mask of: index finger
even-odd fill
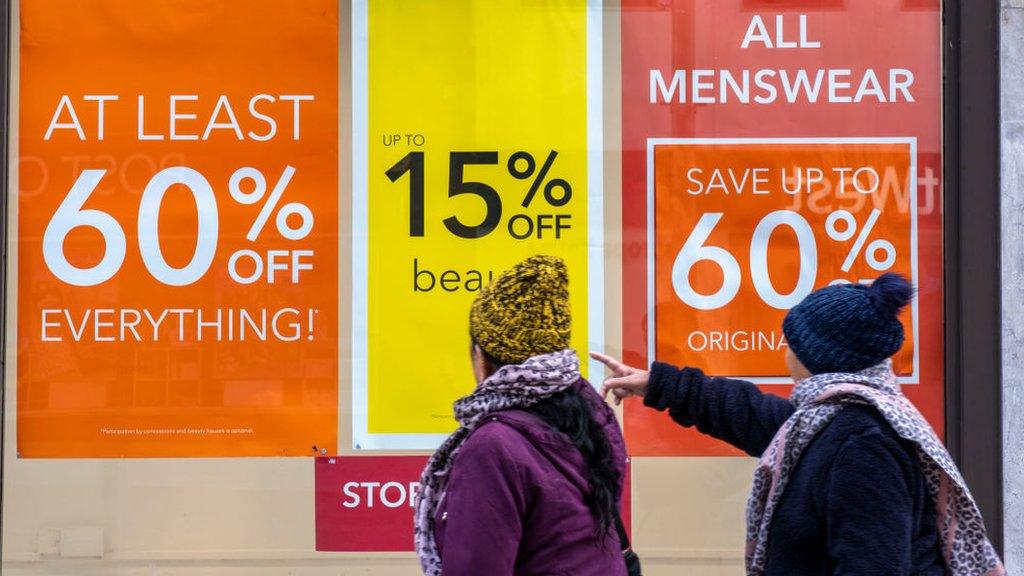
[[[591,358],[600,362],[614,372],[629,372],[633,370],[630,367],[611,357],[597,352],[591,352],[590,354]]]
[[[626,389],[631,391],[637,387],[641,387],[645,385],[646,375],[643,373],[633,373],[618,377],[612,377],[605,380],[602,387],[609,390]]]

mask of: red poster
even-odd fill
[[[427,462],[427,456],[382,456],[378,457],[317,457],[315,464],[315,491],[316,550],[330,552],[402,552],[413,551],[413,508],[415,496],[418,492],[420,475]],[[622,516],[627,529],[630,525],[630,473],[627,469]]]
[[[788,310],[813,290],[833,283],[868,282],[886,272],[900,272],[919,285],[919,297],[902,317],[908,341],[894,360],[905,391],[941,435],[943,427],[943,282],[941,193],[940,2],[769,2],[753,0],[624,0],[622,8],[624,356],[627,362],[638,366],[656,360],[702,368],[710,374],[748,379],[772,393],[788,396],[791,384],[783,360],[786,344],[780,325]],[[673,424],[668,417],[629,401],[625,413],[626,437],[635,456],[739,454],[729,446]]]

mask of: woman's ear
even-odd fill
[[[792,349],[787,347],[785,355],[786,364],[795,382],[799,382],[813,376],[792,351]]]
[[[493,367],[486,357],[479,345],[474,343],[471,349],[471,359],[474,377],[478,385],[484,381],[493,371]]]

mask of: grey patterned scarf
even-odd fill
[[[1005,571],[986,534],[980,513],[959,471],[941,442],[925,419],[901,392],[890,361],[854,374],[825,374],[814,376],[797,384],[790,399],[797,410],[782,426],[763,455],[755,472],[754,483],[747,510],[747,575],[760,576],[764,571],[771,520],[792,473],[805,449],[819,432],[849,403],[873,405],[902,438],[916,445],[929,493],[935,505],[938,530],[948,574],[952,576],[1003,576]]]
[[[430,459],[421,477],[421,488],[415,503],[415,545],[425,576],[441,576],[441,561],[434,537],[435,513],[454,462],[463,443],[490,413],[506,410],[526,408],[544,399],[569,388],[581,378],[578,357],[572,349],[557,352],[533,357],[521,364],[504,366],[488,378],[471,394],[456,401],[454,407],[456,419],[460,422],[460,427],[446,439]]]

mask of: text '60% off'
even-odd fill
[[[137,228],[138,246],[143,263],[154,279],[166,285],[181,286],[193,284],[208,272],[216,255],[220,233],[219,211],[213,187],[201,173],[188,167],[178,166],[164,169],[153,176],[143,192],[138,211]],[[103,169],[89,169],[82,172],[47,225],[43,240],[43,255],[48,268],[60,281],[77,286],[93,286],[109,280],[122,268],[127,248],[126,235],[120,223],[109,213],[83,207],[106,173]],[[256,168],[242,167],[230,176],[228,187],[232,200],[244,206],[264,202],[248,231],[245,239],[254,244],[272,215],[279,233],[288,241],[301,241],[313,231],[314,216],[308,205],[293,202],[277,207],[296,169],[287,165],[268,196],[266,177]],[[167,190],[176,185],[184,185],[192,194],[198,219],[195,249],[190,261],[184,267],[175,267],[167,262],[160,245],[159,216]],[[301,271],[313,270],[314,250],[267,250],[263,253],[247,248],[232,252],[227,265],[229,276],[239,284],[251,284],[263,279],[272,284],[281,276],[298,284]],[[91,267],[79,267],[69,262],[64,247],[65,239],[75,228],[93,228],[100,233],[105,243],[105,250],[99,262]]]

